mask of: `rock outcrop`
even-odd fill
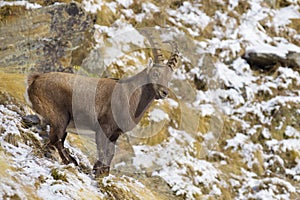
[[[249,52],[246,52],[246,53],[243,57],[252,67],[264,70],[269,70],[271,69],[278,64],[284,66],[289,67],[300,70],[300,54],[299,52],[289,51],[284,55],[286,56],[281,56],[275,53],[265,52],[260,52],[253,51]]]
[[[94,40],[94,24],[95,18],[93,15],[86,13],[78,3],[72,3],[68,4],[59,4],[28,10],[23,7],[17,6],[2,6],[0,12],[0,68],[5,68],[6,71],[38,71],[42,72],[57,71],[75,65],[81,65],[82,61],[87,55],[92,48]]]

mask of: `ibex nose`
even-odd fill
[[[166,88],[160,88],[158,92],[159,98],[162,99],[167,97],[169,93],[168,89]]]

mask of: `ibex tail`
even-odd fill
[[[40,74],[38,73],[34,73],[29,75],[28,76],[26,82],[26,90],[24,96],[26,101],[31,108],[32,106],[32,104],[29,98],[28,93],[29,88],[33,85],[34,81],[38,78]]]
[[[28,75],[27,80],[27,88],[29,88],[39,76],[41,74],[37,73],[33,73],[33,74]]]

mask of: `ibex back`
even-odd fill
[[[87,127],[96,132],[96,141],[98,152],[98,159],[94,166],[96,176],[109,174],[111,160],[114,155],[115,143],[119,135],[134,128],[152,102],[156,99],[165,98],[169,92],[167,86],[171,78],[173,70],[177,63],[178,55],[177,46],[172,41],[173,50],[167,64],[163,64],[162,57],[160,49],[153,48],[154,63],[150,62],[148,67],[136,75],[129,78],[118,80],[106,78],[94,78],[65,73],[57,72],[29,75],[27,82],[28,84],[27,92],[31,106],[43,119],[46,123],[50,125],[49,144],[56,147],[64,163],[74,162],[77,166],[77,161],[65,151],[64,144],[67,134],[66,129],[71,122],[75,122],[76,128]],[[153,40],[149,38],[150,42],[154,45]]]

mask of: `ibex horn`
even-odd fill
[[[145,34],[145,35],[148,39],[151,46],[152,51],[154,59],[154,64],[162,64],[162,63],[164,60],[162,52],[160,48],[157,48],[158,44],[155,40],[156,39],[145,30],[141,30],[141,32]]]
[[[178,47],[176,43],[176,42],[169,40],[167,41],[162,42],[164,43],[168,43],[170,44],[172,48],[172,52],[170,58],[168,59],[167,66],[171,68],[174,72],[174,70],[176,67],[178,63],[179,56],[179,52]]]

